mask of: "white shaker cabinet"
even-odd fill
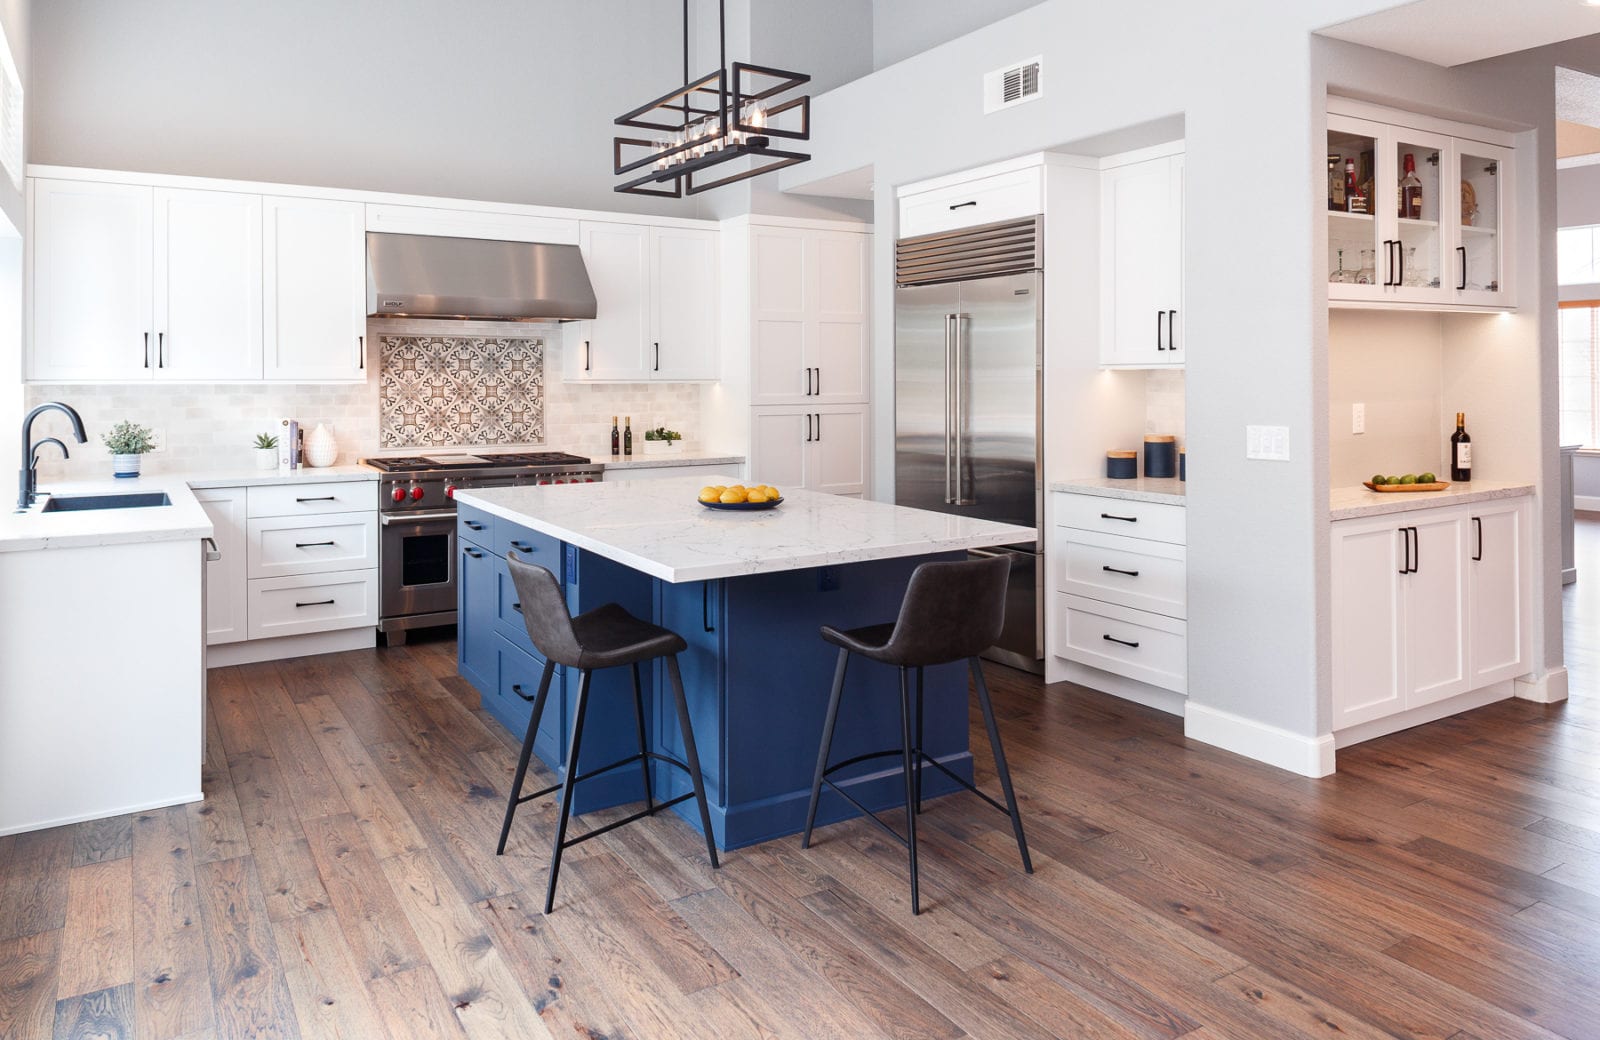
[[[27,378],[36,381],[144,381],[152,377],[154,359],[152,211],[153,189],[147,186],[36,179],[31,182],[28,237],[29,269]]]
[[[807,228],[756,226],[751,228],[751,400],[753,405],[847,403],[867,400],[869,354],[867,347],[870,315],[869,235]]]
[[[226,192],[156,189],[154,193],[154,354],[156,379],[237,381],[260,379],[262,368],[262,201],[259,195]]]
[[[755,408],[752,413],[749,478],[784,489],[796,487],[832,494],[858,496],[864,493],[867,476],[867,405],[861,404]]]
[[[1475,688],[1523,675],[1532,670],[1531,606],[1532,514],[1528,499],[1483,502],[1470,510],[1468,536],[1469,641],[1471,648],[1471,686]]]
[[[650,238],[653,278],[651,298],[651,352],[649,358],[649,377],[654,380],[683,381],[716,379],[719,374],[719,331],[720,245],[718,232],[692,228],[652,227]]]
[[[246,549],[247,543],[246,488],[196,489],[195,495],[214,527],[213,539],[220,554],[219,559],[205,563],[206,631],[207,646],[236,642],[247,639],[246,598]]]
[[[1181,367],[1184,363],[1183,292],[1184,156],[1181,151],[1108,166],[1101,174],[1101,365],[1109,367]]]
[[[365,281],[365,207],[359,202],[267,196],[263,200],[264,306],[265,378],[269,380],[315,382],[365,380]]]

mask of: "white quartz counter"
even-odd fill
[[[1131,479],[1114,479],[1101,476],[1054,482],[1048,485],[1049,491],[1117,499],[1181,505],[1186,505],[1186,482],[1173,478],[1140,477]]]
[[[712,455],[684,453],[680,454],[665,454],[622,456],[598,456],[593,460],[604,465],[606,474],[635,470],[684,466],[743,466],[747,458],[737,455]]]
[[[220,469],[173,474],[185,480],[192,489],[214,489],[284,484],[308,484],[340,480],[364,480],[377,481],[381,475],[379,471],[362,464],[352,464],[315,468],[302,466],[292,471],[276,469],[266,470],[250,468]]]
[[[98,480],[56,482],[40,489],[39,501],[27,513],[16,513],[13,506],[0,515],[0,552],[25,551],[134,543],[198,539],[214,535],[213,526],[182,474],[157,474],[128,479],[107,478]],[[40,510],[50,494],[100,495],[163,492],[171,499],[171,505],[120,509],[70,511],[45,513]]]
[[[1453,483],[1446,489],[1434,492],[1375,492],[1361,486],[1333,488],[1330,494],[1330,520],[1338,520],[1405,512],[1421,509],[1490,500],[1519,497],[1534,494],[1534,485],[1475,481],[1468,483]]]
[[[799,490],[786,491],[782,504],[765,511],[725,511],[708,509],[695,500],[700,487],[708,483],[733,483],[736,479],[716,474],[654,481],[494,488],[457,492],[457,501],[596,553],[668,582],[707,580],[1036,541],[1035,529]]]

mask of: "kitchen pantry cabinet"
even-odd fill
[[[261,197],[247,194],[38,179],[32,182],[31,208],[28,378],[39,381],[239,380],[260,378],[262,354]]]
[[[1327,118],[1328,170],[1327,209],[1329,302],[1335,305],[1508,309],[1516,304],[1507,266],[1512,229],[1509,221],[1515,166],[1513,149],[1493,141],[1499,133],[1334,99]],[[1406,208],[1401,186],[1409,156],[1414,170],[1421,203]],[[1371,197],[1352,204],[1344,189],[1346,164],[1353,164],[1357,185]]]
[[[1134,153],[1125,161],[1110,159],[1101,174],[1101,365],[1108,367],[1141,368],[1181,367],[1184,363],[1183,292],[1184,157],[1181,143],[1171,146]]]
[[[751,399],[752,405],[858,403],[867,399],[869,357],[867,348],[870,311],[869,236],[861,233],[758,225],[751,227]]]
[[[1416,510],[1370,518],[1336,521],[1332,526],[1333,731],[1338,731],[1433,703],[1528,673],[1531,659],[1531,499],[1523,498]]]
[[[565,377],[574,381],[604,382],[689,381],[718,379],[719,273],[720,252],[717,232],[711,229],[648,226],[586,221],[580,225],[580,248],[596,293],[597,318],[567,324],[564,331]]]
[[[752,409],[749,479],[776,486],[781,490],[798,488],[859,498],[864,493],[867,478],[868,406],[861,405],[773,406]]]

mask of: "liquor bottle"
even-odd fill
[[[631,456],[633,453],[633,437],[631,429],[631,415],[625,418],[625,423],[623,435],[623,456]]]
[[[1472,474],[1472,458],[1471,439],[1464,426],[1464,413],[1456,413],[1456,429],[1451,438],[1451,480],[1455,482],[1470,482]]]
[[[1337,153],[1329,153],[1328,158],[1328,204],[1330,210],[1339,211],[1345,210],[1345,188],[1344,179],[1340,168],[1341,158]]]
[[[1404,219],[1420,220],[1422,216],[1422,205],[1423,185],[1416,173],[1413,153],[1405,153],[1404,158],[1404,175],[1399,185],[1400,195],[1400,203],[1399,216]]]
[[[613,415],[613,423],[610,434],[610,447],[612,456],[617,456],[621,454],[620,434],[618,424],[618,417]]]
[[[1368,213],[1367,201],[1357,180],[1355,159],[1348,159],[1345,165],[1345,194],[1347,211],[1353,213]]]

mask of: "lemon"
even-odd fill
[[[746,497],[746,501],[750,503],[763,503],[768,501],[768,496],[759,488],[749,490]]]
[[[774,500],[782,497],[779,490],[769,485],[763,485],[763,490],[768,500]]]
[[[727,504],[733,504],[742,503],[747,500],[747,491],[741,487],[731,487],[723,491],[720,497],[720,502]]]
[[[715,486],[706,486],[701,489],[698,495],[698,500],[703,503],[715,502],[719,501],[721,492]]]

